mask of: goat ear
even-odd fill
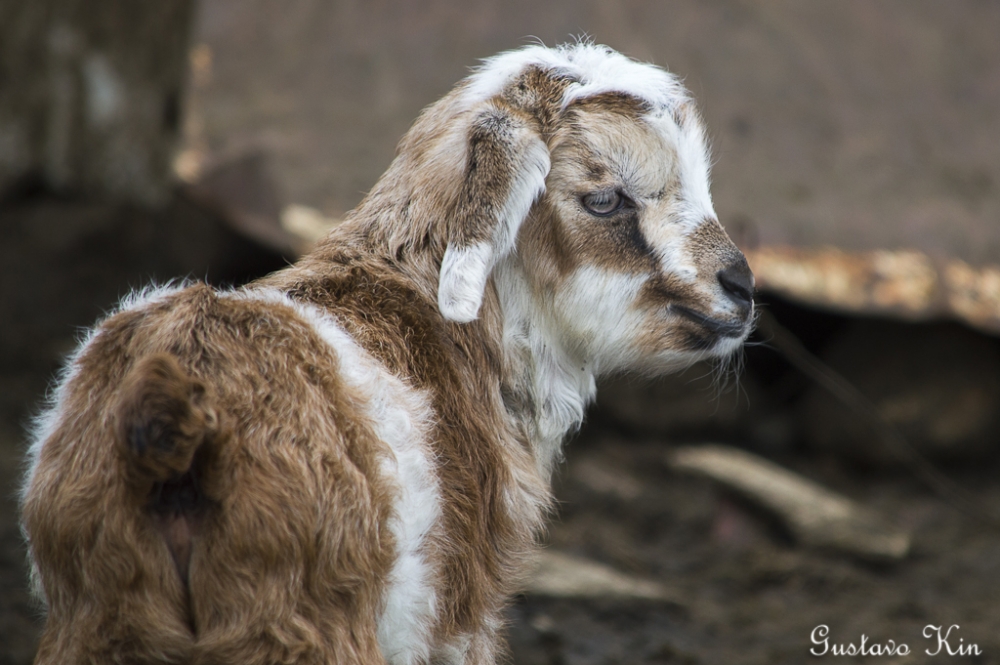
[[[441,264],[438,292],[438,305],[443,316],[450,320],[463,323],[472,321],[478,316],[487,280],[495,264],[513,249],[518,230],[534,202],[544,191],[550,162],[548,150],[532,119],[516,111],[491,103],[485,110],[476,115],[469,130],[465,179],[449,228],[448,245]]]

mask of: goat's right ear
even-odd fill
[[[513,250],[518,230],[534,202],[545,190],[545,180],[550,167],[549,153],[535,122],[532,118],[499,102],[490,102],[474,118],[469,130],[466,166],[463,187],[449,226],[448,245],[441,264],[438,292],[438,305],[443,316],[449,320],[465,323],[477,317],[483,298],[487,280],[496,263]]]

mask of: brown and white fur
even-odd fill
[[[752,274],[716,218],[709,193],[709,163],[701,121],[675,77],[600,46],[579,44],[552,49],[534,46],[494,57],[423,114],[402,141],[393,164],[347,221],[295,265],[235,291],[188,284],[139,293],[97,326],[72,359],[36,431],[23,497],[23,518],[38,592],[48,607],[37,663],[491,663],[497,658],[502,609],[539,534],[549,502],[549,479],[565,435],[580,424],[599,375],[624,371],[669,372],[705,358],[724,358],[739,348],[753,325]]]

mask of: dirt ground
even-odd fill
[[[775,434],[779,428],[742,436],[723,393],[720,405],[712,406],[713,393],[692,386],[688,401],[704,405],[705,427],[669,437],[629,432],[598,407],[581,433],[568,445],[567,462],[555,482],[559,503],[547,541],[553,548],[603,563],[628,574],[657,581],[671,590],[671,601],[521,597],[511,606],[509,635],[513,662],[529,664],[650,663],[800,663],[810,660],[811,632],[827,624],[831,643],[906,642],[913,653],[905,658],[870,658],[867,662],[927,663],[952,660],[948,655],[928,656],[924,650],[937,644],[921,637],[926,625],[955,626],[950,641],[953,649],[977,644],[983,655],[954,657],[962,662],[1000,663],[1000,612],[1000,535],[963,516],[900,469],[863,470],[833,456],[810,453],[792,436]],[[171,275],[207,275],[217,282],[233,281],[281,265],[282,259],[247,244],[181,198],[166,212],[156,214],[75,202],[28,199],[2,208],[0,288],[2,347],[0,371],[0,478],[5,489],[0,506],[0,664],[30,663],[42,616],[28,594],[23,546],[17,525],[15,495],[24,447],[24,426],[80,326],[88,324],[131,286]],[[671,445],[726,437],[880,511],[895,524],[914,529],[915,542],[911,556],[896,564],[877,564],[799,547],[769,519],[709,481],[672,474],[663,460]],[[1000,514],[1000,466],[994,454],[988,460],[944,469],[986,506]],[[765,348],[750,348],[742,384],[755,402],[771,400],[753,384],[779,384]],[[758,412],[743,400],[743,413]]]
[[[965,662],[1000,663],[996,600],[1000,587],[1000,537],[963,518],[904,475],[865,474],[799,455],[778,457],[778,461],[855,498],[916,530],[914,554],[901,564],[879,565],[801,549],[735,498],[702,480],[673,476],[662,464],[666,442],[628,439],[595,426],[570,446],[568,467],[557,486],[561,507],[549,534],[552,545],[658,581],[676,590],[677,603],[524,598],[511,610],[514,663],[685,663],[794,664],[809,661],[812,630],[827,624],[831,642],[859,644],[863,634],[873,643],[906,642],[913,652],[906,658],[846,659],[850,661],[928,663],[950,658],[926,656],[925,649],[936,649],[936,640],[926,640],[920,635],[927,625],[959,625],[952,635],[979,646],[983,654]],[[982,500],[1000,507],[995,463],[985,468],[963,471],[956,476]],[[595,467],[636,480],[639,491],[628,498],[594,488],[582,470]]]

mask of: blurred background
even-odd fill
[[[986,0],[899,0],[804,3],[787,0],[548,0],[367,0],[0,0],[0,482],[0,663],[30,663],[41,624],[41,609],[30,600],[15,501],[28,423],[76,336],[132,288],[185,275],[235,285],[291,262],[357,203],[390,163],[396,143],[422,108],[443,95],[483,57],[538,41],[551,45],[583,35],[681,75],[700,105],[712,136],[716,211],[756,272],[764,318],[737,371],[702,366],[661,381],[608,380],[557,479],[558,506],[537,580],[509,609],[512,660],[519,663],[799,663],[808,657],[812,628],[829,624],[832,642],[907,641],[914,652],[905,662],[929,662],[921,632],[926,624],[961,626],[954,634],[983,651],[972,663],[1000,663],[1000,534],[991,515],[1000,515],[1000,29],[1000,4]],[[706,443],[727,444],[716,458],[691,461]],[[802,494],[768,494],[784,478]],[[827,520],[831,500],[849,517]],[[740,460],[738,478],[726,471],[725,460]]]

